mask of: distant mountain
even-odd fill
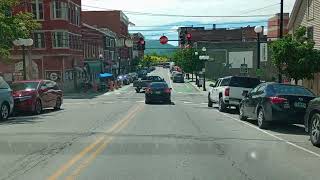
[[[173,53],[177,47],[173,45],[169,44],[165,44],[165,45],[160,44],[159,40],[146,40],[146,47],[145,54],[149,54],[156,53],[160,55],[169,55],[169,56],[173,54]]]

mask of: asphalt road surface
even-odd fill
[[[15,117],[0,124],[0,179],[50,179],[131,180],[248,180],[314,180],[319,179],[320,149],[312,146],[301,125],[275,125],[272,130],[259,130],[254,123],[249,121],[243,122],[239,121],[236,112],[222,113],[218,112],[216,108],[207,108],[207,94],[199,91],[189,83],[181,84],[175,84],[170,81],[168,70],[159,68],[152,74],[158,74],[165,78],[173,89],[172,99],[174,104],[160,104],[144,105],[144,93],[136,94],[132,86],[126,86],[119,90],[88,99],[65,99],[62,111],[49,111],[39,116]]]

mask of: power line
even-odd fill
[[[268,17],[273,15],[274,14],[258,15],[227,15],[223,16],[213,15],[191,15],[173,14],[163,14],[157,13],[139,12],[122,10],[123,13],[124,12],[128,14],[135,15],[151,16],[168,17],[180,17],[197,18],[234,18],[238,18],[255,17]],[[121,11],[121,10],[108,9],[99,7],[86,5],[81,5],[84,7],[94,8],[109,11]]]
[[[201,24],[185,25],[175,25],[173,24],[169,25],[171,24],[163,25],[158,25],[142,26],[134,26],[131,28],[142,27],[177,27],[175,26],[182,27],[190,27],[199,26],[220,25],[237,24],[248,24],[253,23],[251,24],[258,23],[265,23],[269,21],[266,20],[263,20],[259,21],[248,21],[238,22],[234,22],[218,23],[207,23]]]
[[[279,5],[281,3],[278,3],[269,5],[259,8],[246,10],[244,11],[240,11],[243,13],[249,13],[258,11],[272,7]]]

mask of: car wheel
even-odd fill
[[[140,93],[140,89],[138,87],[136,90],[136,93]]]
[[[42,104],[40,100],[38,100],[40,99],[36,100],[34,111],[34,114],[37,115],[41,114],[43,109],[42,106]]]
[[[210,93],[208,96],[208,107],[213,107],[213,103],[210,98]]]
[[[54,110],[60,110],[61,109],[62,101],[60,97],[58,97],[56,101],[56,106],[55,104]]]
[[[145,99],[145,104],[150,104],[150,101],[147,99]]]
[[[0,112],[1,110],[0,114],[1,112],[0,116],[0,120],[3,121],[7,120],[9,116],[10,112],[9,106],[7,104],[3,103],[1,106]]]
[[[226,110],[226,106],[224,102],[223,103],[223,99],[221,96],[219,99],[219,111],[221,112],[225,112]]]
[[[246,121],[248,117],[244,116],[244,112],[243,105],[240,105],[239,110],[239,119],[243,121]]]
[[[257,116],[258,122],[258,127],[261,129],[266,129],[268,126],[269,125],[267,121],[266,123],[264,112],[262,108],[260,108],[258,112],[258,118]]]
[[[315,146],[320,147],[320,114],[318,113],[316,113],[312,115],[310,125],[311,126],[310,129],[310,137],[311,143]]]

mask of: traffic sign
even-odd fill
[[[168,42],[168,38],[165,36],[161,36],[160,39],[160,43],[163,44],[167,44]]]
[[[241,64],[240,69],[240,73],[243,74],[248,74],[248,65],[246,64]]]

